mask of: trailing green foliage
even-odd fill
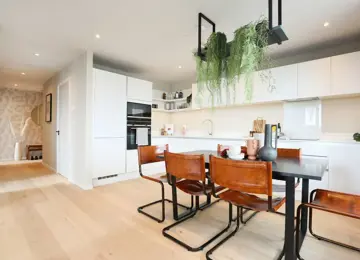
[[[234,31],[234,40],[230,43],[226,44],[226,36],[222,33],[213,33],[209,38],[204,49],[205,53],[205,58],[203,61],[200,56],[196,56],[197,64],[197,81],[200,94],[202,93],[205,87],[209,90],[213,106],[216,98],[220,101],[222,100],[222,88],[226,89],[227,99],[230,95],[229,91],[230,87],[234,92],[236,83],[239,81],[241,76],[245,76],[245,87],[244,91],[247,100],[251,100],[252,96],[253,78],[253,73],[262,67],[266,66],[270,61],[266,54],[268,37],[268,23],[264,18],[257,22],[249,24]]]

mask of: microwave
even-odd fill
[[[150,119],[151,117],[151,113],[152,109],[151,105],[147,104],[138,103],[128,102],[127,105],[127,117],[130,118],[146,118]]]

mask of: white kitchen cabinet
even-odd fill
[[[271,101],[271,95],[269,75],[269,70],[266,70],[262,71],[257,71],[253,73],[252,85],[253,91],[251,102],[252,103],[262,102]],[[245,83],[246,79],[244,79]],[[247,84],[243,85],[246,86],[246,85]]]
[[[360,149],[360,145],[356,144],[333,144],[329,146],[329,181],[330,189],[336,191],[354,194],[360,195],[360,187],[359,189],[360,178],[359,167],[357,163],[359,160]]]
[[[192,108],[195,109],[202,108],[206,108],[211,107],[211,103],[210,94],[207,88],[205,87],[202,88],[200,92],[200,90],[198,86],[198,84],[192,84]]]
[[[93,138],[93,178],[95,178],[112,175],[125,173],[125,160],[126,142],[125,138]]]
[[[94,86],[94,137],[125,137],[126,133],[126,77],[118,74],[98,69],[94,69],[93,73],[94,81],[93,80]]]
[[[331,57],[331,95],[352,94],[360,94],[360,52],[355,52],[347,54]]]
[[[138,172],[139,169],[138,164],[138,151],[136,150],[127,150],[126,153],[126,171],[127,173],[132,172]]]
[[[298,64],[298,98],[322,97],[331,95],[330,82],[331,77],[330,62],[330,58],[315,60]]]
[[[245,89],[246,85],[245,83],[247,79],[243,74],[240,80],[236,87],[236,104],[266,102],[293,99],[297,99],[297,64],[294,65],[285,66],[281,67],[273,68],[269,70],[259,71],[253,73],[253,79],[249,78],[250,82],[252,82],[253,93],[252,94],[252,99],[249,101],[246,100]]]
[[[200,92],[197,84],[193,84],[192,87],[192,108],[195,109],[199,108],[220,107],[232,105],[236,103],[235,93],[236,95],[236,93],[234,88],[230,86],[226,87],[224,80],[221,87],[220,92],[213,95],[212,95],[206,86],[204,86],[201,92]]]
[[[272,91],[268,91],[270,100],[282,100],[297,99],[297,93],[298,85],[297,87],[298,72],[298,68],[297,64],[293,65],[290,65],[271,69],[270,85],[271,83],[275,87]]]
[[[247,103],[246,97],[245,94],[245,77],[241,76],[243,77],[240,77],[240,80],[235,82],[235,87],[231,90],[234,91],[235,99],[235,104],[241,105],[242,104]]]
[[[129,101],[152,103],[152,82],[150,82],[130,77],[128,77],[127,86],[127,97]]]

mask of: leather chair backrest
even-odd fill
[[[206,177],[205,168],[205,162],[204,155],[189,155],[173,153],[166,151],[165,154],[165,159],[166,169],[167,173],[176,177],[176,178],[183,179],[203,181],[204,183]]]
[[[168,145],[166,144],[167,145],[157,146],[139,146],[138,149],[138,158],[139,166],[146,164],[158,162],[163,161],[165,160],[161,158],[158,158],[158,155],[163,155],[165,150],[167,151],[168,149]]]
[[[278,157],[293,158],[300,158],[301,156],[301,149],[282,148],[278,148],[277,151]]]
[[[270,196],[272,196],[272,162],[254,161],[240,161],[225,159],[215,156],[210,156],[210,173],[212,182],[216,184],[229,189],[248,193],[263,194]]]

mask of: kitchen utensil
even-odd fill
[[[277,125],[266,124],[265,127],[265,144],[259,151],[259,158],[264,161],[275,161],[277,157],[277,139],[276,137]],[[275,130],[275,134],[272,132],[272,128],[276,129]],[[274,145],[273,142],[273,135],[275,135],[274,142]]]
[[[263,117],[258,117],[255,121],[254,119],[253,126],[253,130],[257,133],[264,133],[264,129],[266,122],[267,121],[262,118]]]

